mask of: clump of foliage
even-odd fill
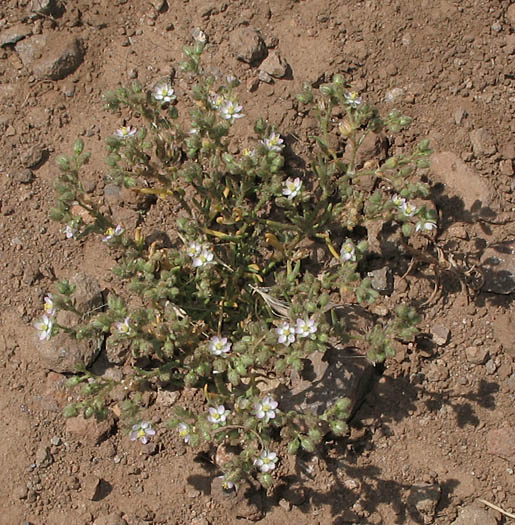
[[[138,128],[125,125],[107,139],[109,179],[139,194],[172,200],[180,207],[175,240],[165,247],[117,223],[86,195],[79,175],[90,157],[79,139],[71,155],[58,158],[57,203],[50,213],[71,239],[100,236],[109,249],[117,250],[119,263],[113,270],[125,292],[109,294],[106,307],[87,316],[75,311],[72,284],[59,281],[56,293],[46,298],[45,314],[36,326],[45,340],[64,330],[74,339],[109,336],[109,344],[124,344],[130,348],[131,373],[122,380],[129,388],[123,414],[132,428],[131,438],[146,442],[155,431],[140,417],[138,385],[147,385],[197,388],[205,394],[205,410],[176,409],[169,422],[192,447],[205,443],[235,447],[235,454],[221,466],[226,487],[233,487],[243,478],[256,475],[264,487],[270,487],[281,443],[292,455],[301,448],[311,452],[329,431],[338,436],[345,434],[350,400],[338,398],[322,412],[283,409],[278,391],[267,389],[271,378],[287,388],[292,370],[300,371],[313,353],[324,352],[334,343],[361,337],[368,347],[367,358],[376,363],[394,354],[394,338],[408,339],[415,334],[419,315],[408,305],[401,305],[365,335],[353,334],[335,312],[336,306],[352,302],[370,306],[378,296],[364,270],[367,252],[366,225],[373,221],[394,221],[406,237],[435,228],[435,216],[424,206],[415,206],[412,199],[428,197],[427,186],[417,181],[417,169],[425,167],[430,148],[425,140],[410,155],[390,157],[384,163],[357,165],[357,153],[367,134],[387,129],[395,132],[409,124],[409,119],[394,111],[383,119],[376,109],[348,90],[341,74],[315,91],[308,85],[298,97],[299,111],[314,113],[320,127],[305,173],[290,177],[281,133],[265,120],[255,121],[253,141],[239,154],[229,152],[231,126],[245,115],[236,98],[237,79],[230,77],[221,80],[201,69],[201,55],[206,43],[200,39],[186,49],[182,70],[192,81],[189,116],[180,115],[172,82],[166,81],[148,91],[137,83],[105,94],[108,109],[126,112],[139,120]],[[117,382],[82,369],[69,383],[81,387],[81,400],[66,407],[66,415],[103,416]],[[76,326],[61,326],[55,316],[60,309],[78,313]],[[369,193],[357,183],[364,175],[378,178],[377,190]],[[334,123],[331,116],[337,107],[345,117]],[[350,161],[342,158],[344,145],[351,145]]]

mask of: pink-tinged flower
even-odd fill
[[[391,200],[395,207],[399,208],[400,210],[406,203],[406,199],[401,197],[397,194],[394,194]]]
[[[112,227],[108,228],[105,232],[105,235],[102,240],[103,242],[107,242],[111,241],[114,237],[117,237],[123,234],[125,230],[122,226],[118,225],[117,224],[116,228],[112,228]]]
[[[351,92],[344,95],[347,105],[354,109],[355,109],[361,105],[362,101],[357,92]]]
[[[295,341],[295,328],[285,321],[278,327],[275,330],[278,336],[278,342],[284,344],[288,346]]]
[[[122,127],[118,129],[115,131],[115,135],[122,140],[126,139],[133,136],[137,133],[137,129],[130,126],[122,126]]]
[[[412,217],[416,212],[417,211],[417,207],[408,202],[404,202],[400,208],[401,213],[408,217]]]
[[[221,117],[232,122],[237,119],[244,117],[244,113],[241,113],[242,109],[242,106],[231,100],[226,100],[219,110]]]
[[[306,320],[299,318],[296,322],[296,333],[300,338],[304,338],[308,337],[317,332],[317,323],[312,319]]]
[[[114,323],[114,325],[119,334],[125,335],[129,335],[131,333],[132,329],[130,325],[130,317],[126,317],[123,322],[118,322]]]
[[[213,355],[226,357],[230,351],[232,344],[226,337],[213,336],[209,342],[209,349]]]
[[[179,436],[183,439],[185,443],[189,442],[191,437],[190,434],[190,426],[185,423],[179,423],[178,427],[177,427],[179,434]]]
[[[174,92],[174,90],[169,83],[163,82],[155,87],[153,94],[154,98],[158,101],[164,103],[168,103],[176,99]]]
[[[302,185],[302,180],[298,177],[294,179],[288,178],[284,183],[284,188],[282,194],[288,198],[289,200],[293,200],[299,193],[301,189]]]
[[[133,424],[130,435],[130,440],[133,441],[139,440],[143,444],[148,444],[150,437],[155,435],[156,431],[152,428],[151,423],[146,421],[143,421],[134,425]]]
[[[254,464],[259,468],[262,473],[267,473],[275,469],[278,458],[276,453],[267,450],[263,450],[258,458],[255,460]]]
[[[216,407],[209,407],[208,411],[209,413],[207,418],[210,423],[217,424],[222,424],[226,422],[227,417],[230,413],[230,411],[225,409],[224,405],[220,405]]]
[[[40,341],[47,340],[51,339],[54,323],[54,321],[46,315],[43,315],[41,319],[34,324],[34,326],[40,333],[39,337]]]
[[[254,404],[254,412],[255,416],[259,419],[263,419],[266,424],[270,419],[274,419],[276,416],[276,411],[278,403],[272,396],[267,396],[260,401]]]
[[[56,310],[56,309],[55,305],[53,301],[53,296],[50,294],[44,298],[44,304],[43,308],[45,313],[46,314],[51,317],[55,316]]]
[[[280,135],[274,132],[272,132],[269,137],[260,142],[270,151],[281,152],[284,147],[284,142]]]
[[[69,224],[68,224],[64,226],[63,232],[67,239],[74,238],[75,238],[76,235],[78,230],[77,228]]]

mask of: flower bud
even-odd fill
[[[354,125],[351,123],[349,119],[345,119],[338,125],[338,130],[343,137],[346,138],[350,136],[354,131],[355,129]]]

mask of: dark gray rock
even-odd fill
[[[381,268],[367,273],[371,280],[371,287],[377,291],[382,292],[387,294],[391,294],[393,290],[393,278],[391,270],[387,265]]]

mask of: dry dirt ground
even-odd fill
[[[515,7],[507,0],[365,0],[223,0],[63,0],[58,6],[46,0],[3,0],[0,4],[0,249],[2,304],[0,319],[0,402],[3,434],[0,440],[0,523],[7,525],[225,524],[261,519],[261,523],[336,524],[510,524],[514,520],[478,501],[482,498],[507,512],[515,513],[515,419],[514,260],[514,91]],[[243,142],[251,132],[249,123],[262,114],[280,127],[292,152],[312,124],[298,112],[294,97],[306,80],[316,85],[340,71],[355,89],[385,112],[396,106],[415,120],[409,132],[388,139],[392,154],[429,136],[435,151],[429,177],[439,215],[437,265],[417,260],[407,277],[401,278],[410,260],[392,261],[395,286],[383,302],[404,299],[418,304],[423,315],[422,335],[387,362],[351,423],[350,436],[336,443],[326,443],[316,455],[303,457],[296,476],[281,480],[273,492],[222,496],[210,482],[214,474],[208,463],[161,425],[171,402],[187,403],[189,399],[147,399],[158,435],[149,448],[133,442],[112,422],[105,428],[94,423],[64,421],[61,411],[69,395],[62,375],[49,370],[40,360],[32,323],[41,314],[42,300],[55,280],[84,270],[108,289],[110,264],[100,242],[76,242],[66,239],[59,226],[48,218],[57,153],[69,151],[77,136],[82,136],[94,158],[86,173],[88,192],[101,199],[104,195],[103,139],[121,125],[119,117],[103,111],[102,93],[134,78],[149,87],[173,71],[196,26],[209,36],[206,65],[242,79],[238,95],[249,121],[235,127]],[[236,60],[238,42],[230,39],[243,26],[259,31],[270,53],[276,52],[289,64],[287,75],[270,83],[258,81],[259,67]],[[151,226],[173,224],[165,205],[155,205],[146,219]],[[128,207],[127,219],[139,220]],[[185,87],[179,82],[176,88],[179,98]]]

